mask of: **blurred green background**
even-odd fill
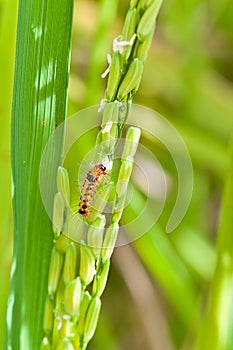
[[[144,135],[140,141],[155,154],[169,179],[171,186],[164,210],[158,223],[153,226],[147,234],[133,244],[117,248],[114,254],[107,288],[103,296],[103,307],[96,334],[88,349],[128,350],[187,349],[233,349],[233,321],[225,311],[232,302],[232,265],[228,271],[229,289],[221,289],[221,282],[226,281],[225,270],[215,270],[224,242],[225,230],[219,231],[220,209],[224,184],[230,162],[228,148],[233,128],[233,34],[232,5],[230,0],[219,1],[213,0],[190,0],[178,1],[166,0],[163,4],[157,23],[156,33],[145,68],[142,83],[134,102],[154,109],[167,118],[177,129],[186,143],[193,163],[194,177],[193,195],[187,214],[176,230],[169,235],[165,233],[166,224],[176,198],[177,175],[173,160],[164,147]],[[106,55],[111,52],[111,42],[121,31],[129,1],[99,1],[79,0],[75,2],[72,57],[69,90],[68,117],[81,109],[99,103],[104,95],[106,81],[100,78],[107,65]],[[3,329],[10,269],[12,238],[12,223],[10,191],[10,153],[9,148],[10,118],[16,25],[17,1],[0,0],[0,119],[1,123],[0,134],[0,250],[0,287],[1,329]],[[127,209],[137,210],[144,195],[138,188],[136,203]],[[217,328],[219,320],[223,320],[224,332]],[[70,159],[69,169],[79,160]],[[218,232],[221,233],[222,246],[219,246]],[[228,255],[232,260],[232,251],[230,246]],[[226,300],[227,304],[221,307],[221,300]],[[225,227],[233,225],[225,221]],[[147,216],[153,216],[153,211]],[[220,286],[216,292],[216,285]]]

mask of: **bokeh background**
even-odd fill
[[[218,231],[223,187],[230,159],[228,149],[233,127],[233,34],[232,5],[230,0],[187,0],[181,1],[165,0],[157,22],[157,29],[145,68],[141,85],[134,102],[156,110],[171,122],[179,132],[187,145],[193,163],[194,177],[193,196],[187,213],[181,223],[172,234],[166,235],[165,228],[169,215],[175,203],[177,187],[177,173],[173,160],[163,145],[143,134],[140,142],[156,155],[170,183],[170,188],[165,207],[159,220],[146,235],[132,244],[115,249],[109,279],[103,298],[103,306],[96,334],[89,346],[90,350],[98,349],[119,350],[138,349],[151,350],[191,349],[200,347],[204,332],[212,332],[208,309],[212,307],[211,292],[218,281],[214,273],[218,256]],[[79,0],[75,3],[71,67],[69,89],[68,116],[71,116],[83,108],[98,104],[104,95],[106,81],[100,77],[107,66],[106,55],[111,52],[112,39],[120,34],[130,1],[102,0],[97,1]],[[4,330],[5,314],[12,249],[12,222],[10,190],[10,115],[12,92],[17,9],[17,0],[0,0],[0,9],[0,144],[0,312],[1,330]],[[226,329],[226,349],[233,349],[233,324],[229,322]],[[140,207],[140,199],[146,195],[138,188],[137,197],[139,202],[128,208],[129,212]],[[79,160],[70,158],[68,166],[70,170]],[[88,151],[88,139],[84,140],[82,148]],[[4,334],[0,338],[3,345]],[[153,210],[147,214],[153,216]]]

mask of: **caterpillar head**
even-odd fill
[[[105,175],[106,173],[106,168],[103,164],[99,164],[95,166],[95,170],[97,171],[99,176],[101,175]]]

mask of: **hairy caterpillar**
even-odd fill
[[[78,211],[82,216],[87,217],[89,214],[89,210],[91,200],[92,202],[92,197],[96,190],[96,186],[99,182],[102,176],[106,174],[106,167],[102,164],[98,164],[93,167],[87,174],[84,182],[82,188],[79,205],[79,211]]]

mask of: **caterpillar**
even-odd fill
[[[98,164],[93,167],[87,174],[84,182],[82,188],[79,205],[79,211],[78,211],[82,216],[87,217],[89,214],[89,210],[91,200],[92,202],[92,197],[94,193],[96,190],[96,186],[99,182],[102,176],[106,174],[106,167],[102,164]]]

